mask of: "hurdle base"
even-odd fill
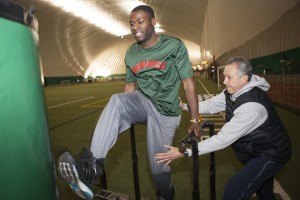
[[[95,195],[95,200],[130,200],[129,195],[118,193],[106,190],[102,190]],[[149,198],[145,197],[141,197],[141,199],[139,200],[150,200]]]
[[[96,194],[95,197],[96,200],[129,200],[129,196],[125,194],[118,193],[106,190],[102,190]]]

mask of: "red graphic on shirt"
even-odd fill
[[[167,62],[163,62],[156,60],[149,60],[145,61],[142,61],[139,63],[135,65],[136,66],[132,68],[132,70],[135,74],[142,69],[147,68],[155,68],[164,70],[166,63]]]

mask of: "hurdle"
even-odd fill
[[[140,200],[141,199],[140,194],[139,180],[138,165],[138,157],[136,151],[135,132],[134,125],[131,125],[130,130],[131,147],[132,157],[132,162],[133,176],[134,182],[135,198],[136,200]],[[107,184],[105,170],[104,173],[101,179],[100,180],[100,185],[102,189],[99,193],[96,194],[95,199],[98,200],[129,200],[129,196],[125,194],[116,193],[111,191],[107,190]]]
[[[138,167],[138,159],[136,151],[135,133],[134,125],[133,124],[130,128],[131,147],[132,153],[132,162],[133,176],[134,180],[135,198],[136,200],[140,200],[141,197],[140,196],[139,178]]]
[[[192,132],[179,141],[179,148],[183,148],[187,145],[192,145],[192,150],[193,156],[192,154],[193,166],[193,200],[200,200],[199,181],[199,167],[198,144],[198,140],[195,136],[195,132]],[[136,200],[141,200],[139,182],[138,162],[138,158],[136,150],[135,133],[134,125],[131,125],[130,130],[131,147],[132,157],[132,166],[134,183],[135,197]],[[125,200],[129,200],[129,196],[124,194],[117,193],[107,190],[106,175],[104,170],[103,176],[100,181],[102,190],[95,196],[96,200],[115,200],[120,199]],[[215,176],[215,154],[213,151],[210,155],[210,192],[211,200],[216,200]],[[212,137],[214,134],[214,123],[209,121],[204,121],[201,125],[202,129],[209,127],[209,137]],[[145,197],[141,199],[146,199]]]
[[[192,146],[192,150],[193,170],[193,193],[192,191],[193,200],[200,200],[199,179],[199,166],[198,145],[198,140],[196,137],[195,133],[193,131],[179,141],[179,148],[185,148],[187,144],[191,145]],[[215,176],[215,153],[213,152],[211,153],[210,154],[210,192],[211,200],[216,200]],[[206,127],[210,128],[209,129],[209,135],[211,138],[214,134],[214,122],[204,121],[201,125],[202,129]]]

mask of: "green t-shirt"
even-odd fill
[[[183,42],[176,38],[164,35],[159,35],[160,41],[152,47],[145,49],[141,48],[136,42],[128,48],[125,58],[126,70],[126,82],[131,83],[136,82],[138,87],[138,92],[140,93],[150,100],[161,114],[168,116],[177,116],[181,114],[181,110],[179,106],[178,94],[181,83],[181,80],[192,77],[193,75],[192,67],[189,59],[187,50]]]

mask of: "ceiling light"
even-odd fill
[[[99,7],[95,7],[94,5],[90,4],[86,1],[82,0],[43,0],[57,7],[59,7],[65,11],[81,18],[96,26],[105,31],[117,36],[128,35],[130,32],[129,28],[122,23],[117,19],[115,19],[110,15]]]
[[[146,4],[142,2],[137,0],[130,0],[124,1],[125,0],[121,1],[118,4],[118,5],[121,9],[125,11],[129,14],[134,8],[140,5],[144,5]]]

